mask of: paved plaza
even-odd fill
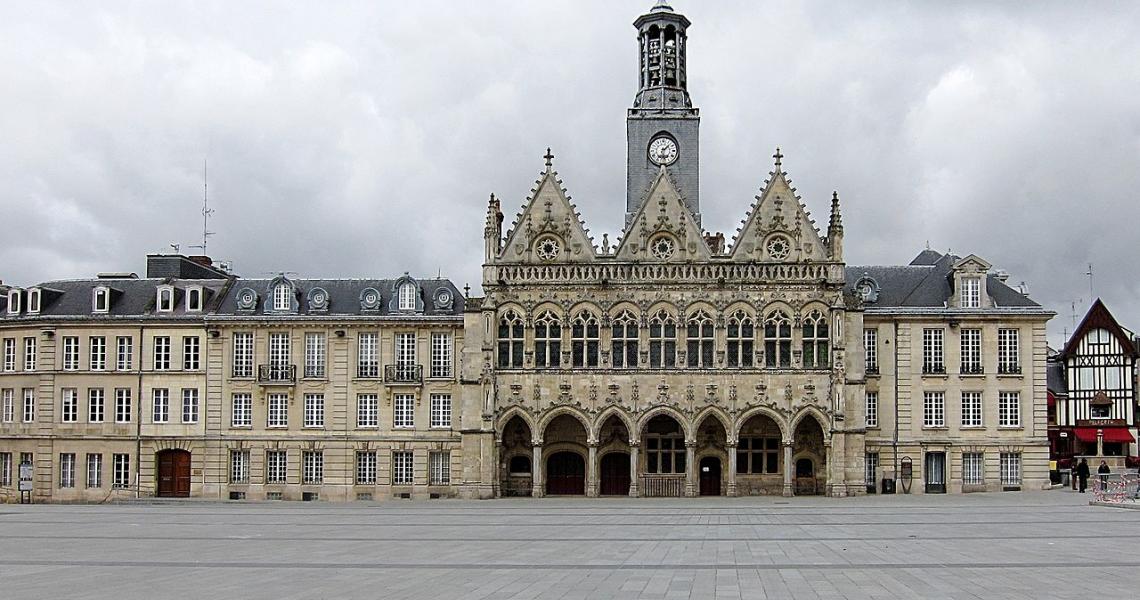
[[[909,598],[1135,598],[1140,585],[1140,511],[1087,506],[1087,496],[1067,491],[855,498],[565,499],[474,501],[395,501],[387,503],[211,503],[191,501],[157,504],[0,506],[0,598],[41,598],[505,598],[526,599],[821,598],[850,599]]]

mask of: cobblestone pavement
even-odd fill
[[[398,501],[370,504],[181,502],[103,506],[0,506],[0,598],[463,598],[563,599],[786,598],[874,599],[887,598],[1135,598],[1140,588],[1140,511],[1088,506],[1087,496],[1059,490],[1046,492],[852,498],[582,499],[462,501]]]

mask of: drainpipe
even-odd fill
[[[893,324],[894,336],[894,357],[893,366],[894,388],[894,399],[893,403],[894,421],[892,446],[893,462],[893,478],[895,482],[896,494],[898,493],[899,482],[898,472],[899,466],[898,462],[899,426],[899,368],[898,364],[899,360],[898,339],[899,326],[897,320]]]
[[[136,499],[141,498],[141,430],[143,415],[143,396],[142,392],[143,388],[144,334],[143,336],[144,329],[141,323],[138,330],[138,345],[137,394],[135,399],[136,409],[136,459],[135,464],[136,472],[135,495]]]

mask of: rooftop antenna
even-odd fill
[[[1094,272],[1092,263],[1088,263],[1088,269],[1086,275],[1088,276],[1089,282],[1090,299],[1095,299],[1095,296],[1093,292],[1093,280]]]
[[[208,208],[208,167],[207,162],[204,158],[203,167],[203,203],[201,213],[203,217],[202,244],[189,246],[192,248],[197,248],[201,250],[201,254],[206,255],[208,237],[215,234],[208,230],[208,220],[215,210]]]
[[[180,245],[176,243],[172,243],[168,245],[173,249],[173,250],[175,254],[179,254],[180,249]]]

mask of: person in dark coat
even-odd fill
[[[1100,491],[1107,491],[1107,486],[1108,476],[1111,471],[1106,461],[1103,460],[1098,468],[1098,474],[1100,481]]]
[[[1082,458],[1076,469],[1079,485],[1079,493],[1085,493],[1087,486],[1087,481],[1090,474],[1090,470],[1086,459]]]

